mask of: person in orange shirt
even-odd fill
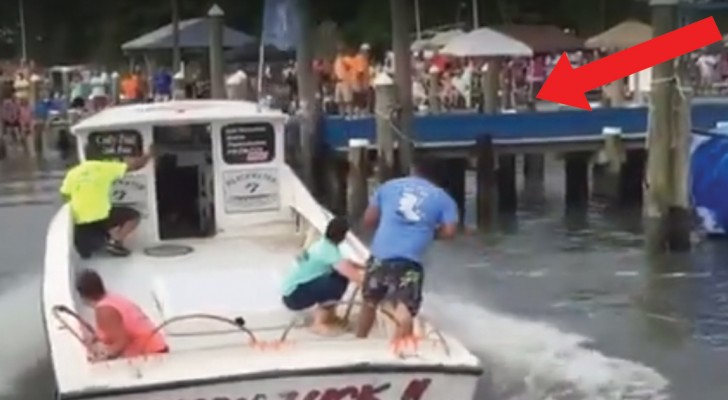
[[[334,75],[336,80],[335,91],[335,101],[339,108],[339,113],[346,115],[350,115],[352,111],[353,95],[353,85],[354,81],[352,71],[352,57],[347,54],[348,52],[346,48],[342,44],[334,63]]]
[[[124,101],[126,103],[135,101],[138,97],[139,87],[138,77],[134,74],[129,73],[122,81],[121,84],[121,91],[124,97]]]
[[[82,300],[94,308],[96,323],[97,342],[90,344],[95,345],[101,345],[102,351],[92,355],[92,361],[96,361],[120,358],[127,358],[153,354],[168,353],[169,349],[165,339],[160,332],[157,332],[155,326],[139,306],[123,296],[107,292],[101,277],[95,271],[87,269],[80,272],[76,281],[76,288]]]
[[[370,48],[369,44],[365,43],[360,46],[358,54],[351,59],[351,66],[354,84],[353,91],[353,99],[355,110],[358,112],[362,112],[368,108],[370,93]]]

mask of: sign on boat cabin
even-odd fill
[[[107,159],[122,160],[127,157],[141,156],[143,145],[142,135],[136,130],[125,129],[117,130],[98,132],[91,132],[88,136],[88,151],[86,153],[87,158],[92,159]]]
[[[122,160],[128,157],[140,156],[143,152],[144,141],[141,133],[131,129],[118,129],[120,130],[99,131],[89,133],[87,141],[88,145],[85,153],[87,159]],[[130,174],[117,181],[112,188],[111,199],[114,204],[131,207],[140,212],[143,217],[148,216],[148,180],[145,174]]]
[[[237,123],[223,126],[222,131],[222,151],[223,160],[228,164],[251,164],[266,163],[274,159],[276,155],[276,149],[275,132],[273,126],[269,123]]]

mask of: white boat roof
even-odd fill
[[[169,125],[187,123],[249,119],[260,120],[277,120],[286,119],[287,115],[280,111],[260,106],[253,102],[237,100],[206,100],[178,100],[167,102],[134,104],[111,107],[103,110],[84,119],[71,128],[73,132],[107,129],[114,126],[129,126],[159,124]]]

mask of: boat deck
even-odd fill
[[[243,318],[246,326],[266,346],[254,345],[244,333],[230,324],[204,317],[174,321],[162,329],[170,345],[170,353],[143,359],[111,361],[91,364],[82,359],[63,380],[78,392],[93,387],[115,388],[160,384],[165,382],[257,374],[265,371],[310,370],[356,365],[474,366],[478,364],[476,359],[454,339],[444,336],[446,343],[432,333],[410,357],[402,358],[391,352],[390,341],[394,326],[384,318],[379,318],[368,340],[358,339],[350,332],[334,337],[323,337],[311,334],[301,322],[302,316],[284,308],[280,295],[282,278],[303,246],[304,236],[292,233],[287,235],[247,236],[231,238],[176,240],[164,243],[190,246],[194,250],[188,254],[168,257],[150,256],[137,247],[128,258],[99,257],[80,262],[74,268],[93,268],[102,275],[108,290],[130,297],[158,324],[192,314],[201,314],[229,319]],[[297,322],[282,345],[273,347],[293,320]],[[82,315],[89,319],[91,311],[77,303]],[[352,317],[354,321],[358,309],[354,307]]]

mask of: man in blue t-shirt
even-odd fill
[[[459,215],[456,203],[450,195],[431,181],[433,164],[423,160],[417,160],[413,176],[394,179],[382,184],[373,195],[364,216],[364,225],[368,228],[376,228],[371,247],[371,255],[362,286],[362,295],[366,303],[361,312],[357,334],[360,339],[367,336],[373,324],[377,305],[383,301],[391,301],[399,324],[395,336],[395,343],[412,337],[413,331],[413,319],[419,311],[422,300],[422,287],[424,275],[422,257],[434,239],[452,239],[456,234]]]

